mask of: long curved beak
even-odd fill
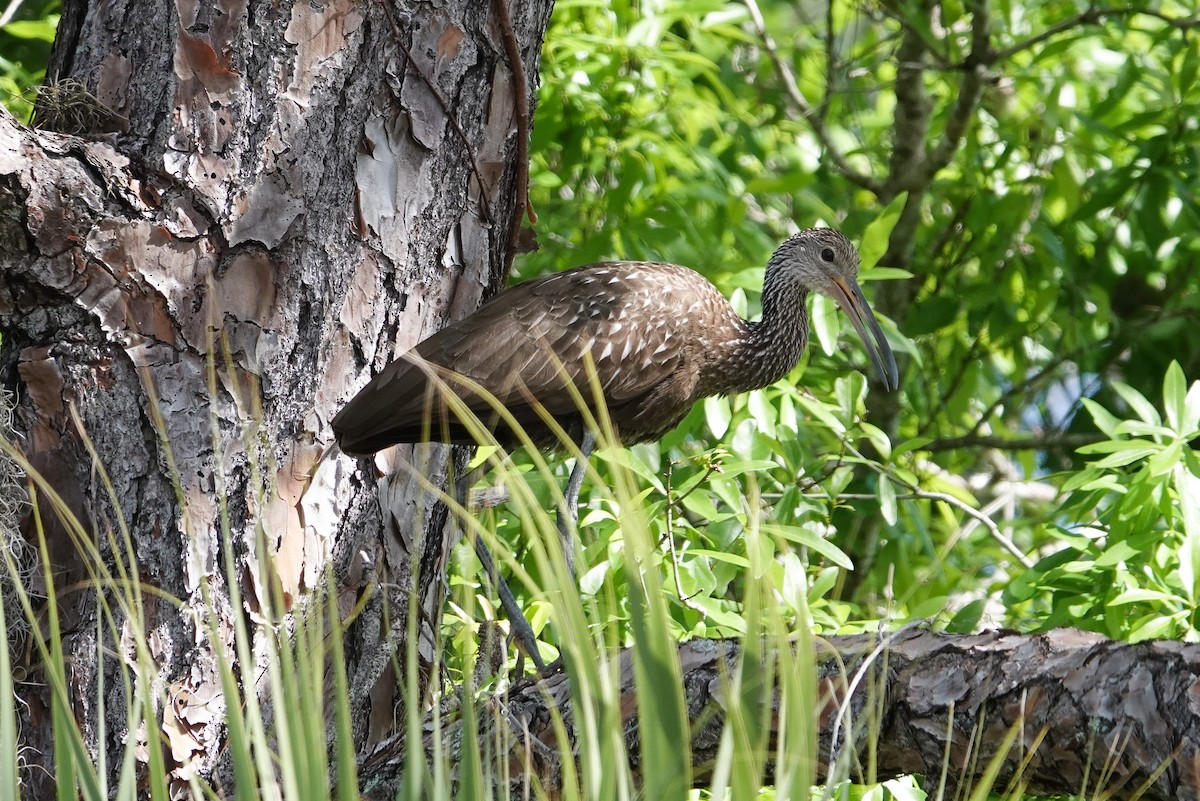
[[[894,390],[899,388],[898,370],[894,355],[860,287],[853,279],[848,280],[838,276],[833,279],[831,295],[846,313],[863,343],[885,389]],[[869,325],[871,337],[866,333]]]

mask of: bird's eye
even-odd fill
[[[835,257],[834,251],[830,248],[824,248],[821,252],[821,258],[826,262],[833,262]]]

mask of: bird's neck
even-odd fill
[[[762,316],[760,321],[742,321],[742,334],[723,359],[725,363],[720,371],[725,384],[711,394],[731,394],[765,387],[777,381],[793,369],[798,362],[807,343],[809,326],[807,303],[808,290],[798,283],[784,279],[769,271],[763,288],[762,299]]]

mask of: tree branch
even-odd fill
[[[924,168],[928,181],[932,181],[938,172],[949,164],[957,151],[969,125],[974,118],[976,108],[982,96],[987,72],[987,65],[991,59],[990,24],[986,0],[975,0],[971,3],[972,17],[972,40],[971,51],[966,60],[967,65],[954,105],[948,118],[942,138],[926,162]]]
[[[1079,27],[1097,24],[1107,17],[1130,17],[1141,15],[1152,17],[1171,27],[1184,31],[1200,28],[1200,18],[1182,18],[1172,17],[1156,10],[1133,8],[1099,8],[1092,6],[1077,15],[1054,25],[1034,36],[991,54],[990,64],[1010,59],[1017,54],[1030,49],[1069,30]],[[967,67],[965,61],[960,67]]]
[[[901,192],[912,189],[922,192],[927,188],[929,177],[924,169],[926,154],[925,143],[932,105],[923,85],[925,44],[920,35],[906,27],[896,54],[896,78],[894,86],[896,101],[893,129],[893,148],[889,163],[889,175],[883,200],[888,200]]]
[[[1101,441],[1106,438],[1103,434],[1086,432],[1076,433],[1055,431],[1023,437],[1010,438],[1001,436],[973,435],[937,439],[919,448],[926,451],[939,451],[981,448],[1006,451],[1043,450],[1074,450],[1085,445]]]
[[[824,782],[855,778],[851,765],[873,764],[876,782],[914,773],[943,778],[949,796],[968,796],[990,764],[1000,766],[993,787],[1020,785],[1025,794],[1159,800],[1197,797],[1199,774],[1189,769],[1200,757],[1200,713],[1189,700],[1200,685],[1200,646],[1166,642],[1129,645],[1072,629],[1031,636],[999,631],[975,635],[950,635],[909,628],[883,639],[869,635],[829,637],[814,646],[820,697],[813,700],[818,720],[817,777]],[[508,784],[496,788],[496,797],[519,798],[533,785],[551,798],[565,794],[564,777],[586,775],[565,765],[559,742],[579,743],[577,722],[589,713],[574,708],[569,675],[562,671],[474,705],[477,727],[442,716],[439,726],[426,725],[425,754],[435,760],[489,743],[498,768],[482,772]],[[690,748],[696,787],[709,783],[730,708],[727,689],[731,676],[741,675],[745,652],[737,641],[696,639],[676,646],[691,723]],[[406,765],[402,739],[384,743],[361,763],[365,798],[394,798]],[[626,743],[637,743],[638,725],[632,649],[615,654]],[[763,783],[769,783],[777,753],[774,736],[783,720],[782,691],[761,693],[770,701],[762,722],[770,737],[764,752]],[[636,780],[655,766],[643,764],[632,746],[629,769]],[[780,657],[769,652],[755,675],[770,676]],[[848,721],[860,732],[872,726],[871,736],[846,736]],[[450,769],[473,762],[459,759]]]
[[[796,79],[790,67],[782,57],[776,44],[766,28],[765,21],[756,0],[742,0],[750,14],[756,30],[792,104],[792,109],[803,119],[807,121],[821,144],[824,152],[839,173],[849,181],[878,195],[882,186],[877,180],[854,169],[833,142],[823,120],[808,103],[799,89]]]

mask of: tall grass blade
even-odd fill
[[[19,798],[20,779],[17,763],[18,746],[15,701],[15,688],[7,633],[9,629],[6,621],[4,603],[0,600],[0,632],[4,632],[6,636],[0,637],[0,797],[15,799]],[[12,565],[9,563],[7,580],[16,582],[18,578]]]

